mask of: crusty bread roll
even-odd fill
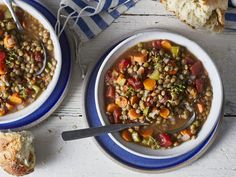
[[[33,144],[33,136],[30,132],[26,131],[21,131],[23,132],[10,132],[6,133],[0,132],[0,166],[7,172],[12,175],[18,176],[22,176],[30,173],[34,171],[35,163],[35,156]]]
[[[224,24],[225,18],[224,16],[228,6],[228,0],[161,0],[161,2],[165,5],[167,10],[174,12],[178,18],[194,28],[206,28],[212,31],[219,32],[223,30],[224,28]]]

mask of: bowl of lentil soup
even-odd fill
[[[59,42],[53,28],[48,20],[38,11],[33,7],[26,3],[18,0],[17,3],[14,7],[16,13],[24,29],[24,33],[20,33],[17,28],[10,13],[4,4],[2,0],[0,0],[0,82],[1,92],[0,96],[1,100],[0,111],[0,123],[9,123],[23,118],[37,110],[47,99],[52,93],[57,83],[61,69],[61,51]],[[39,75],[35,74],[42,68],[44,58],[42,45],[45,47],[47,59],[45,70]]]
[[[114,123],[122,123],[143,122],[150,123],[151,126],[131,128],[118,133],[109,134],[113,141],[126,150],[137,155],[150,158],[169,158],[184,154],[201,144],[213,129],[220,117],[223,104],[223,91],[221,79],[218,71],[212,60],[202,48],[194,42],[180,35],[167,32],[152,31],[140,33],[130,37],[119,44],[107,55],[100,68],[96,79],[95,90],[95,99],[96,107],[100,120],[103,125]],[[165,130],[177,128],[183,125],[195,112],[197,118],[188,128],[173,134],[166,133]]]

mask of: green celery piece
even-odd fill
[[[41,88],[36,85],[33,85],[32,87],[36,94],[38,94],[41,90]]]
[[[173,56],[174,57],[178,57],[180,49],[180,47],[176,46],[172,46],[171,48],[171,52]]]
[[[6,19],[8,19],[12,18],[12,16],[9,10],[6,10],[4,14]]]
[[[159,80],[160,76],[159,78],[160,74],[158,70],[154,70],[153,72],[149,77],[150,79]]]
[[[132,132],[132,138],[134,142],[140,142],[141,141],[139,136],[137,132],[133,131],[135,132]]]
[[[147,107],[143,110],[143,114],[146,116],[147,116],[149,111],[149,107]]]

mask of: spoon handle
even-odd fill
[[[3,0],[5,4],[8,8],[17,26],[18,29],[20,29],[18,30],[22,32],[23,30],[23,28],[20,22],[19,21],[19,20],[15,13],[13,9],[12,4],[13,1],[11,0]]]
[[[143,123],[134,123],[132,124],[113,124],[105,126],[90,128],[83,129],[77,130],[68,131],[62,132],[62,137],[64,141],[67,141],[76,139],[80,139],[93,136],[96,136],[107,133],[117,132],[125,129],[131,127],[143,125],[147,125]]]

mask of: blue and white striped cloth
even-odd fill
[[[61,0],[60,6],[57,17],[58,18],[58,22],[56,26],[56,30],[59,36],[64,29],[65,25],[73,18],[73,29],[77,32],[79,36],[81,41],[87,41],[91,39],[104,30],[116,19],[124,12],[135,5],[139,0]],[[227,28],[236,29],[236,13],[235,9],[229,10],[226,14]],[[61,14],[66,14],[64,24],[62,28],[61,27],[60,20],[61,18]],[[229,0],[229,6],[231,7],[236,6],[236,0]]]
[[[225,16],[226,24],[226,28],[231,30],[236,31],[236,8],[233,7],[236,7],[236,0],[229,0],[229,8]]]
[[[123,13],[129,9],[129,8],[133,7],[138,0],[62,0],[60,9],[58,10],[58,14],[57,18],[60,19],[61,14],[66,14],[66,19],[64,23],[65,24],[70,21],[68,20],[73,18],[73,27],[80,37],[81,41],[87,41],[91,39],[104,30],[116,19]],[[57,33],[60,35],[60,32],[65,28],[60,28],[60,23],[57,23],[56,28]]]

